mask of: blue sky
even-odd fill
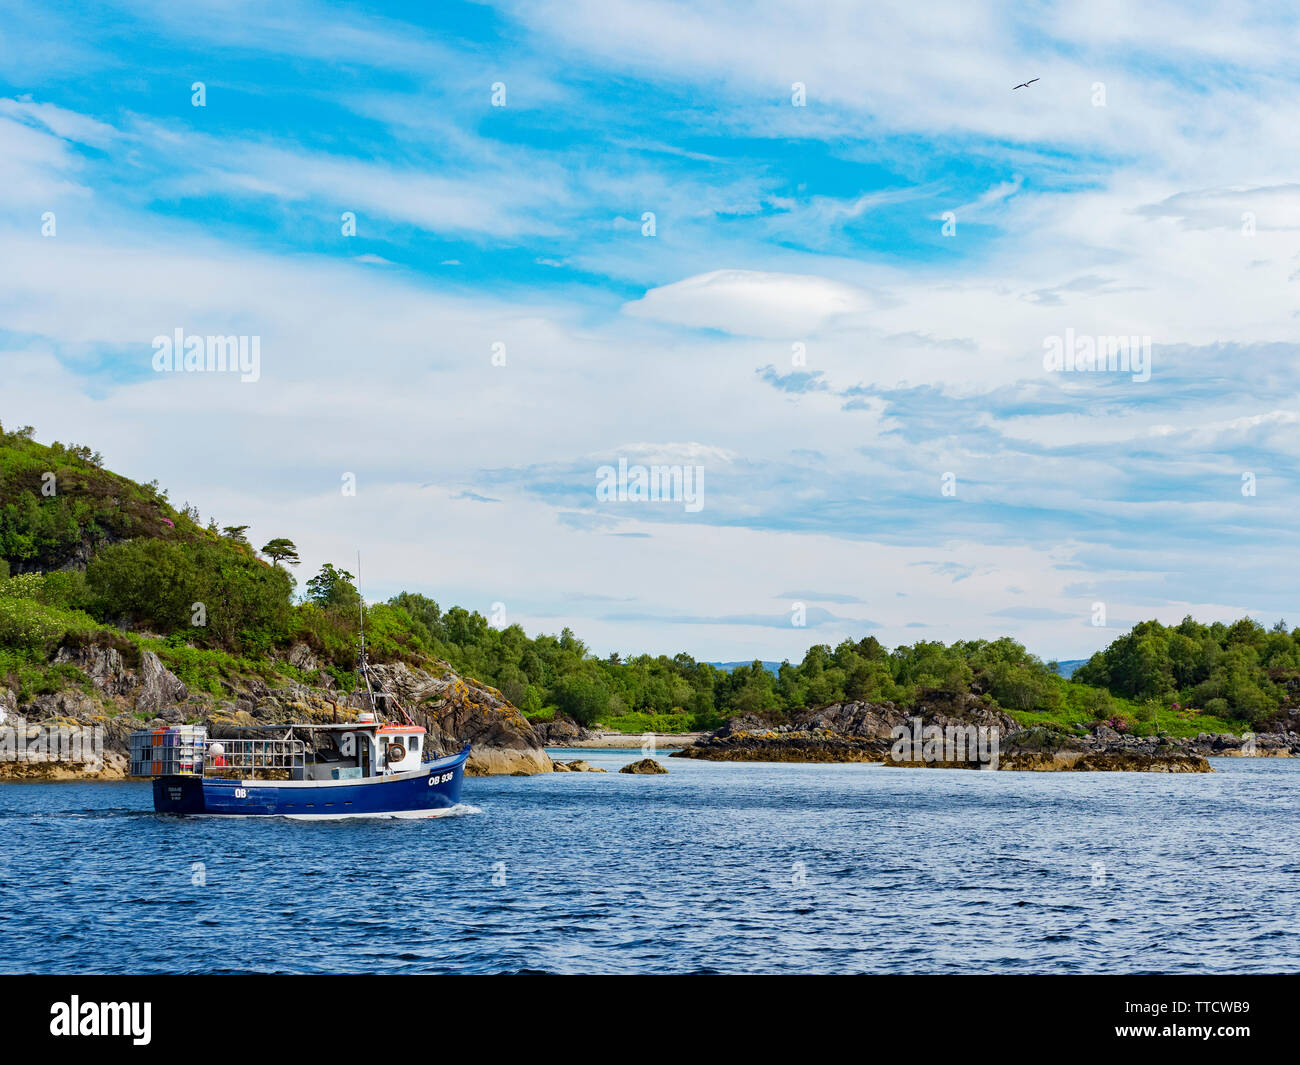
[[[309,569],[365,551],[368,595],[417,590],[550,632],[569,624],[596,649],[776,659],[870,631],[887,643],[1013,634],[1043,656],[1082,657],[1140,618],[1296,617],[1292,539],[1296,525],[1300,192],[1295,125],[1297,19],[1285,5],[1128,5],[694,4],[580,0],[491,4],[112,4],[10,3],[0,17],[0,421],[98,448],[111,465],[258,537],[292,536]],[[151,339],[175,331],[261,338],[260,380],[154,372]],[[618,462],[702,467],[704,506],[597,499],[597,469]],[[1045,343],[1066,336],[1150,338],[1151,374],[1051,372],[1043,366]]]

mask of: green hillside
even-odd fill
[[[76,563],[83,565],[98,548],[136,536],[194,541],[203,533],[187,515],[176,511],[156,485],[142,486],[103,469],[100,456],[86,447],[56,443],[46,446],[33,441],[31,426],[7,434],[0,427],[0,557],[12,573],[50,570]]]

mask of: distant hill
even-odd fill
[[[1088,659],[1072,660],[1058,661],[1056,664],[1056,670],[1059,675],[1067,679],[1071,678],[1076,670],[1085,663]]]
[[[752,665],[754,660],[744,660],[742,661],[720,662],[710,662],[709,665],[728,673],[739,667],[747,667]],[[761,664],[766,670],[774,675],[779,674],[779,669],[782,663],[773,661],[762,661]]]

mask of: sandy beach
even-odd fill
[[[646,734],[636,734],[612,732],[599,732],[577,744],[575,748],[548,747],[548,749],[594,749],[615,748],[638,749],[645,743]],[[669,734],[653,734],[654,744],[657,749],[676,749],[687,746],[699,739],[702,733],[698,732]]]

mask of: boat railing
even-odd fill
[[[232,739],[216,738],[208,741],[203,764],[203,775],[211,777],[262,777],[272,779],[289,779],[295,770],[302,770],[306,764],[307,745],[304,741],[290,738],[240,738]]]

